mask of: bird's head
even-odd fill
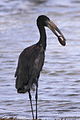
[[[37,19],[37,24],[39,27],[42,26],[40,27],[47,26],[46,21],[50,21],[50,20],[47,16],[43,15],[40,15]]]
[[[47,27],[57,36],[59,41],[61,45],[65,46],[66,45],[66,41],[63,35],[59,29],[48,17],[44,15],[40,15],[37,19],[37,24],[39,28],[42,27],[46,26]]]

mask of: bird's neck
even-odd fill
[[[40,36],[39,44],[43,44],[42,45],[45,51],[46,47],[46,32],[44,27],[43,26],[41,27],[37,27],[39,28]]]

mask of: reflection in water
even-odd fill
[[[80,53],[80,17],[80,4],[79,0],[69,0],[65,1],[47,0],[40,4],[35,3],[31,1],[23,0],[17,1],[19,0],[13,0],[15,1],[9,0],[5,1],[1,0],[0,3],[0,117],[8,117],[31,118],[30,105],[27,94],[23,95],[18,94],[16,93],[15,84],[15,80],[14,75],[17,62],[17,59],[21,51],[26,47],[33,44],[38,41],[39,37],[39,35],[37,32],[36,20],[37,16],[41,14],[45,14],[49,16],[59,27],[66,37],[67,41],[67,46],[65,47],[60,46],[56,37],[54,36],[53,38],[53,35],[51,31],[47,30],[48,38],[47,42],[48,42],[46,53],[46,57],[44,67],[40,77],[39,84],[39,93],[38,110],[38,114],[39,118],[44,119],[50,119],[62,117],[80,117],[80,62],[80,57],[79,59]],[[35,108],[35,103],[34,98],[33,96],[33,100],[34,110]]]
[[[49,0],[28,0],[31,2],[36,4],[34,5],[39,5],[44,3],[48,1]]]

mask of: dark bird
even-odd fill
[[[40,71],[41,71],[43,66],[45,57],[46,43],[46,34],[45,27],[48,27],[57,37],[61,45],[65,46],[66,45],[66,41],[63,35],[60,31],[58,27],[46,16],[44,15],[42,15],[37,18],[37,25],[39,30],[40,36],[40,37],[39,41],[35,44],[29,47],[25,48],[22,52],[19,57],[18,64],[15,75],[16,79],[16,88],[18,93],[24,93],[28,92],[29,94],[29,96],[31,107],[33,120],[34,118],[33,108],[32,104],[31,89],[32,89],[34,85],[36,89],[35,100],[36,98],[36,120],[37,118],[37,107],[38,91],[38,80],[40,75]]]

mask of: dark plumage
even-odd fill
[[[31,89],[33,84],[37,85],[38,87],[37,83],[38,85],[37,81],[38,83],[37,79],[38,80],[40,73],[41,70],[44,62],[44,50],[42,46],[38,43],[36,44],[31,46],[25,49],[24,50],[20,55],[19,58],[18,65],[15,76],[16,78],[17,76],[16,81],[16,87],[19,93],[24,93],[30,90]]]
[[[18,93],[24,93],[28,92],[29,94],[29,96],[31,105],[33,120],[34,118],[32,103],[30,91],[33,87],[35,84],[36,88],[36,120],[37,118],[37,97],[38,83],[38,79],[40,75],[40,70],[41,72],[44,62],[45,55],[46,45],[46,34],[44,26],[45,28],[45,26],[51,29],[53,33],[57,36],[60,43],[64,46],[65,44],[65,39],[64,37],[58,28],[47,16],[42,15],[40,16],[39,16],[37,20],[37,24],[40,34],[40,40],[35,44],[29,47],[24,49],[20,55],[19,57],[18,64],[15,75],[16,79],[16,88]]]

